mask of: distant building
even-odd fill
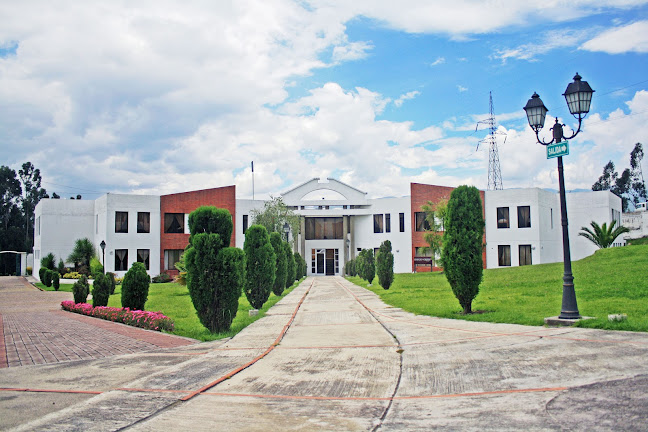
[[[639,204],[634,212],[622,213],[622,225],[628,228],[631,231],[625,235],[625,239],[636,239],[648,236],[648,214],[647,203],[645,202]]]
[[[107,194],[93,201],[81,200],[42,199],[35,210],[34,273],[37,276],[42,256],[51,252],[65,261],[72,251],[75,240],[84,237],[90,239],[101,257],[100,242],[105,241],[105,269],[122,277],[135,261],[144,263],[150,275],[163,273],[178,274],[174,266],[179,259],[189,239],[188,214],[200,206],[211,205],[227,209],[233,216],[233,231],[230,245],[243,248],[244,233],[253,222],[253,210],[262,210],[265,200],[236,199],[235,185],[217,188],[159,196],[145,195]],[[285,204],[301,217],[301,228],[295,239],[296,248],[306,260],[309,275],[339,275],[344,273],[344,265],[363,249],[378,249],[383,240],[391,240],[394,257],[394,271],[399,273],[432,271],[433,257],[423,251],[426,245],[423,236],[426,226],[422,205],[448,198],[454,188],[412,183],[409,196],[370,199],[365,192],[334,179],[323,180],[314,178],[282,194]],[[562,261],[562,244],[559,201],[556,193],[534,188],[481,192],[486,225],[484,241],[484,266],[490,268],[556,262]],[[572,258],[576,260],[592,254],[596,247],[578,234],[582,226],[588,226],[592,220],[601,223],[621,218],[621,199],[606,191],[571,193],[567,195]]]

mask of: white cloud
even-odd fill
[[[435,66],[440,65],[445,63],[446,61],[444,57],[437,57],[437,58],[434,62],[430,63],[430,66]]]
[[[460,85],[458,85],[456,86],[458,91],[460,92],[464,92],[468,91],[468,88]]]
[[[537,57],[559,48],[578,46],[587,36],[589,32],[584,30],[571,30],[554,30],[544,33],[542,38],[539,41],[521,45],[513,48],[509,48],[497,49],[491,58],[501,60],[504,64],[510,59],[533,61],[537,61]]]
[[[610,29],[605,31],[583,44],[582,49],[590,51],[600,51],[612,54],[618,54],[627,52],[648,53],[648,21],[644,20],[627,25]]]
[[[341,45],[334,47],[332,59],[336,62],[347,61],[352,60],[356,60],[364,58],[369,54],[366,53],[374,47],[370,43],[360,41],[362,42],[354,42]]]
[[[396,107],[400,107],[403,105],[404,101],[408,100],[413,99],[421,93],[418,91],[411,91],[402,95],[397,99],[393,102]]]

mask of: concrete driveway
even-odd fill
[[[373,294],[338,277],[308,278],[301,285],[269,311],[268,315],[229,340],[99,359],[0,370],[0,430],[15,426],[17,430],[208,430],[523,430],[647,430],[648,418],[648,334],[481,323],[416,316],[388,306]]]

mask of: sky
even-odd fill
[[[454,186],[465,184],[488,188],[488,144],[480,143],[489,134],[482,122],[489,116],[489,94],[493,101],[503,188],[558,188],[556,162],[536,140],[522,108],[536,91],[550,110],[541,136],[548,140],[555,115],[570,128],[578,127],[561,96],[577,71],[595,90],[591,109],[564,159],[566,189],[590,189],[610,159],[620,172],[629,166],[629,154],[637,141],[648,146],[648,0],[546,0],[542,2],[454,0],[377,0],[95,1],[19,1],[0,3],[0,164],[17,170],[28,160],[40,169],[47,192],[93,199],[106,193],[163,194],[234,185],[239,199],[253,198],[251,164],[254,160],[254,196],[258,199],[276,196],[315,177],[337,179],[377,197],[409,195],[409,182]],[[648,176],[647,157],[641,166]]]

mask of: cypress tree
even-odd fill
[[[275,295],[280,296],[285,288],[287,281],[287,258],[281,237],[281,235],[277,232],[271,232],[269,238],[275,254],[275,278],[272,290]]]
[[[286,258],[286,278],[285,287],[288,288],[295,282],[296,278],[296,266],[291,246],[288,242],[283,242],[283,247]]]
[[[483,274],[483,261],[482,256],[484,221],[483,217],[482,204],[478,190],[474,187],[464,186],[459,187],[452,192],[448,203],[442,252],[442,260],[445,275],[455,295],[463,309],[463,314],[472,313],[472,302],[478,293]]]
[[[121,299],[122,307],[134,310],[145,310],[145,304],[147,300],[150,282],[150,278],[143,263],[136,261],[126,273],[123,280],[122,285]]]
[[[394,266],[394,257],[391,251],[392,249],[390,240],[385,240],[380,247],[376,257],[376,267],[379,283],[385,290],[389,289],[394,279],[393,264]]]
[[[253,307],[257,309],[261,308],[268,298],[273,286],[275,278],[275,267],[276,257],[266,229],[263,225],[252,225],[247,230],[245,235],[244,252],[245,250],[247,275],[245,286],[245,293],[248,300]]]

